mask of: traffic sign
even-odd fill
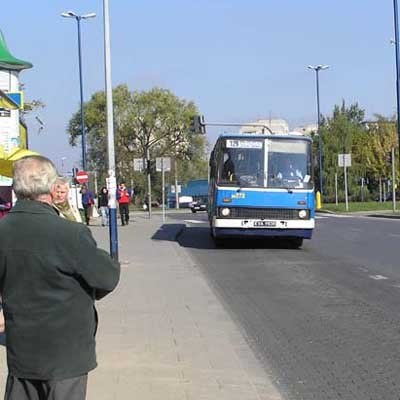
[[[338,154],[338,166],[341,167],[351,167],[351,154]]]
[[[143,159],[141,158],[134,158],[134,163],[133,167],[134,171],[136,171],[140,172],[144,170],[144,166]]]
[[[81,184],[87,183],[89,179],[87,172],[83,171],[78,171],[75,178],[78,183]]]
[[[162,157],[158,158],[157,156],[156,161],[156,171],[161,172],[164,170],[166,172],[171,171],[171,159],[168,157]]]

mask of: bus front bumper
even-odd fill
[[[239,237],[243,236],[260,237],[268,236],[271,237],[301,237],[306,239],[310,239],[315,225],[314,219],[304,220],[245,220],[237,219],[217,218],[213,217],[213,234],[217,237]]]

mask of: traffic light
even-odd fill
[[[194,115],[191,120],[190,125],[190,132],[194,134],[203,134],[207,133],[205,131],[204,117],[202,117],[199,115]]]

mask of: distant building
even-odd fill
[[[270,128],[273,133],[280,134],[284,134],[289,132],[289,125],[285,120],[281,119],[262,119],[255,121],[251,121],[258,124],[262,124]],[[263,127],[259,127],[248,125],[243,125],[240,129],[240,133],[263,133]]]
[[[314,132],[316,135],[318,131],[318,127],[317,124],[307,124],[309,125],[305,125],[294,128],[293,131],[299,132],[305,134],[303,135],[311,136]]]

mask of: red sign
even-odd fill
[[[83,171],[78,171],[75,178],[78,183],[81,184],[87,183],[89,179],[87,172]]]

